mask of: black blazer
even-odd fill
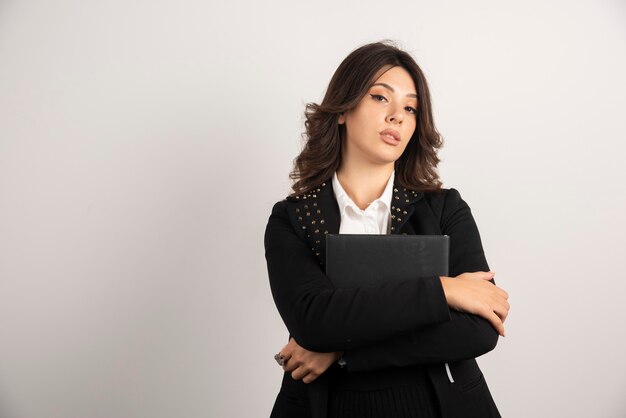
[[[288,198],[275,204],[265,230],[265,252],[272,294],[280,314],[292,337],[304,348],[317,352],[344,351],[348,371],[371,371],[413,365],[425,365],[440,403],[442,417],[500,417],[475,358],[493,349],[498,341],[498,334],[488,321],[478,316],[448,309],[440,280],[435,276],[373,288],[335,289],[325,274],[325,234],[339,232],[340,216],[331,181],[327,180],[308,194]],[[466,272],[489,271],[483,251],[479,233],[469,208],[455,189],[443,189],[439,192],[421,193],[401,188],[396,184],[393,189],[391,233],[433,235],[444,234],[450,236],[450,277]],[[323,375],[309,385],[293,380],[286,372],[277,402],[299,404],[304,410],[310,408],[314,418],[325,417],[328,388],[327,376]]]

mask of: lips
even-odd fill
[[[399,134],[398,131],[391,129],[387,129],[380,132],[380,135],[390,137],[394,140],[392,141],[400,142],[401,139]]]

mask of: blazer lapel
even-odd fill
[[[411,235],[416,233],[411,223],[407,222],[413,215],[415,208],[415,204],[421,200],[424,196],[424,194],[420,192],[416,192],[402,187],[395,183],[394,184],[391,206],[391,223],[390,234],[406,234]]]
[[[321,184],[310,192],[294,197],[289,197],[288,200],[292,203],[290,211],[290,215],[303,237],[317,257],[321,265],[325,268],[326,254],[326,234],[339,234],[340,220],[340,215],[338,205],[335,198],[331,179]]]

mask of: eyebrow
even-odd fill
[[[372,84],[371,87],[376,86],[382,86],[386,88],[392,92],[395,92],[395,90],[389,85],[385,83],[374,83],[376,84]],[[405,96],[409,97],[418,99],[417,98],[417,95],[415,94],[408,94]]]

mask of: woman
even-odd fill
[[[307,104],[306,121],[307,140],[291,174],[294,193],[273,207],[265,233],[266,258],[273,297],[291,338],[276,357],[284,370],[283,381],[271,417],[500,417],[475,358],[495,348],[498,335],[504,336],[504,324],[509,308],[507,292],[494,285],[470,209],[455,189],[442,189],[436,169],[441,140],[432,120],[430,96],[424,75],[410,55],[389,43],[373,43],[354,50],[337,68],[321,104]],[[412,234],[444,234],[450,237],[450,277],[434,276],[372,288],[336,289],[325,275],[325,235],[329,233]]]

